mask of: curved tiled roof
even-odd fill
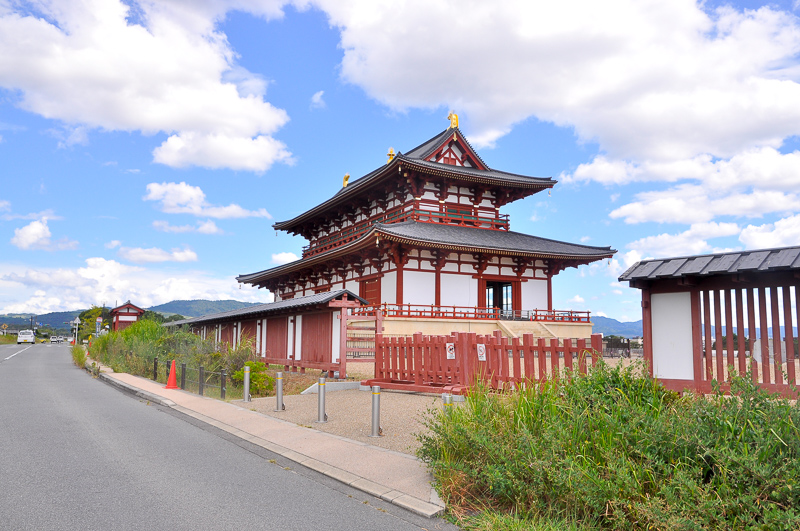
[[[338,204],[346,202],[386,176],[399,173],[401,166],[413,168],[428,173],[468,181],[500,185],[516,188],[550,188],[558,182],[551,178],[535,177],[493,170],[481,161],[487,169],[483,170],[428,161],[424,159],[450,135],[455,131],[467,142],[460,130],[447,129],[413,149],[407,154],[398,153],[392,161],[349,183],[326,201],[289,220],[274,223],[273,227],[278,230],[286,230]]]
[[[646,260],[638,262],[632,266],[619,277],[619,281],[654,280],[665,278],[678,278],[690,276],[714,276],[759,271],[800,270],[800,246],[791,247],[745,251]]]
[[[348,290],[337,290],[326,292],[269,303],[251,306],[242,309],[220,312],[203,316],[165,323],[164,326],[179,326],[187,324],[198,324],[203,322],[229,320],[237,318],[253,317],[281,312],[292,309],[297,309],[324,304],[336,299],[340,299],[346,293],[350,299],[359,301],[363,304],[368,304],[368,302]]]
[[[356,240],[323,253],[266,270],[238,276],[237,281],[245,283],[256,283],[339,257],[350,253],[366,246],[373,246],[376,238],[380,237],[417,246],[449,249],[458,252],[479,252],[483,250],[510,256],[526,256],[534,258],[574,260],[587,263],[613,256],[617,251],[608,247],[596,247],[553,240],[511,231],[501,231],[426,222],[407,221],[393,224],[383,224],[375,223],[366,233]]]

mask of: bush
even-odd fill
[[[71,346],[71,354],[74,364],[81,369],[85,369],[85,365],[87,357],[86,352],[83,347],[78,345]]]
[[[495,395],[481,388],[469,396],[465,405],[448,416],[436,411],[426,420],[432,434],[421,437],[420,457],[430,465],[444,498],[461,510],[490,508],[532,517],[568,518],[609,529],[799,529],[800,521],[800,406],[766,394],[745,377],[732,380],[733,396],[678,396],[644,374],[641,368],[609,368],[602,363],[587,375],[572,375],[556,384],[549,382],[508,395]]]
[[[254,396],[267,396],[272,392],[274,381],[272,377],[267,374],[267,367],[265,363],[257,361],[247,361],[244,366],[250,367],[250,393]],[[232,373],[232,380],[242,385],[244,378],[244,368]]]

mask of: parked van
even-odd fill
[[[18,333],[17,340],[18,344],[26,343],[30,343],[35,344],[35,336],[33,330],[22,330]]]

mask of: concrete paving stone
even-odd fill
[[[432,517],[444,511],[443,508],[432,504],[411,496],[404,494],[403,495],[391,501],[393,504],[404,508],[417,514],[428,517]]]
[[[351,487],[355,488],[372,495],[376,497],[380,497],[391,490],[389,487],[384,486],[363,478],[361,478],[350,484]]]

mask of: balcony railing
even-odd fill
[[[474,227],[493,230],[509,230],[509,216],[505,214],[494,214],[493,216],[473,215],[461,212],[441,212],[415,208],[411,204],[397,206],[379,215],[344,228],[333,233],[316,239],[303,248],[303,258],[322,253],[345,244],[360,237],[376,222],[385,224],[396,223],[409,220],[431,223],[441,223],[453,225]]]
[[[584,323],[590,323],[590,311],[560,310],[502,310],[498,308],[489,308],[402,304],[384,304],[380,305],[356,307],[352,310],[354,315],[374,315],[379,309],[385,317],[398,317],[405,318],[495,320]]]

